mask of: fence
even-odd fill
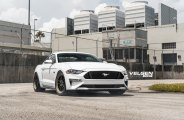
[[[61,34],[62,32],[60,30],[51,32],[36,30],[28,28],[24,28],[20,27],[16,28],[11,26],[4,26],[6,31],[2,31],[2,34],[5,34],[5,32],[8,34],[12,33],[12,40],[9,42],[16,41],[16,44],[19,44],[20,49],[17,53],[0,53],[0,83],[7,82],[30,82],[32,78],[33,71],[36,65],[42,62],[45,56],[39,55],[28,55],[22,48],[23,44],[27,43],[25,41],[31,38],[32,43],[35,43],[35,46],[41,47],[52,48],[53,51],[70,51],[85,52],[93,54],[98,57],[102,57],[107,59],[105,60],[114,60],[118,64],[122,65],[130,72],[152,72],[154,73],[153,77],[149,78],[144,78],[140,76],[130,76],[130,79],[169,79],[173,78],[178,79],[184,78],[184,69],[182,65],[184,62],[182,58],[184,54],[184,49],[180,50],[175,48],[181,48],[182,44],[184,41],[180,41],[173,44],[154,43],[150,43],[148,47],[139,45],[140,46],[124,46],[120,41],[119,37],[119,32],[115,33],[113,38],[107,34],[107,39],[111,40],[105,40],[102,33],[94,33],[78,35],[73,35],[69,36]],[[128,39],[129,40],[124,42],[127,44],[132,42]],[[3,37],[3,38],[4,42],[8,39]],[[40,44],[44,42],[48,44]],[[181,47],[175,47],[179,45]],[[30,35],[29,31],[31,33],[31,37]]]
[[[133,80],[138,80],[142,79],[140,80],[147,79],[183,79],[184,77],[184,66],[182,65],[157,65],[147,64],[133,63],[117,62],[115,63],[122,66],[123,66],[127,69],[128,73],[129,73],[129,78]],[[147,72],[153,73],[153,76],[152,77],[148,76],[150,77],[143,77],[143,75],[139,75],[141,74],[141,72],[145,72],[149,73]],[[140,74],[138,75],[130,75],[133,72],[139,73]]]
[[[47,56],[34,55],[28,54],[5,53],[4,53],[0,53],[0,83],[27,83],[32,82],[32,79],[35,67],[37,66],[35,65],[41,64]],[[134,80],[145,79],[174,79],[172,78],[179,79],[183,79],[184,77],[184,66],[180,65],[156,65],[146,64],[134,63],[116,62],[116,64],[124,66],[127,70],[129,74],[129,78]],[[137,73],[146,72],[153,72],[153,76],[151,77],[144,77],[140,75],[130,75],[131,72],[139,72]]]
[[[32,82],[32,81],[34,70],[36,66],[37,65],[42,63],[46,57],[47,56],[33,55],[29,54],[25,54],[7,53],[0,53],[0,83],[27,83]]]

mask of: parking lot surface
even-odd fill
[[[67,120],[122,120],[184,120],[184,94],[180,93],[163,93],[155,92],[147,90],[147,86],[157,83],[172,83],[173,80],[168,81],[130,81],[130,85],[131,91],[127,92],[122,96],[111,96],[108,92],[88,93],[80,95],[72,92],[69,96],[58,96],[55,91],[51,90],[41,93],[35,93],[32,88],[32,84],[0,84],[0,120],[62,120],[60,119]],[[181,79],[180,81],[175,81],[173,82],[180,83],[184,83]]]

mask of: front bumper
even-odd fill
[[[84,75],[68,75],[66,78],[68,84],[66,85],[66,89],[69,90],[91,90],[100,91],[117,90],[128,90],[128,76],[124,76],[124,79],[86,79],[82,76]]]
[[[76,90],[93,90],[100,91],[115,90],[127,90],[128,88],[124,85],[119,85],[121,84],[117,85],[111,84],[113,85],[83,85],[77,88]]]

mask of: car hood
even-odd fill
[[[124,72],[125,68],[124,67],[116,65],[117,64],[108,63],[104,63],[98,62],[100,63],[96,62],[73,62],[69,63],[70,62],[66,63],[71,69],[82,70],[114,70],[121,71],[123,70]]]

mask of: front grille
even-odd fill
[[[92,88],[115,88],[126,87],[123,85],[83,85],[79,87]]]
[[[85,80],[86,79],[124,79],[124,75],[120,72],[112,71],[91,71],[87,73],[84,75]]]

